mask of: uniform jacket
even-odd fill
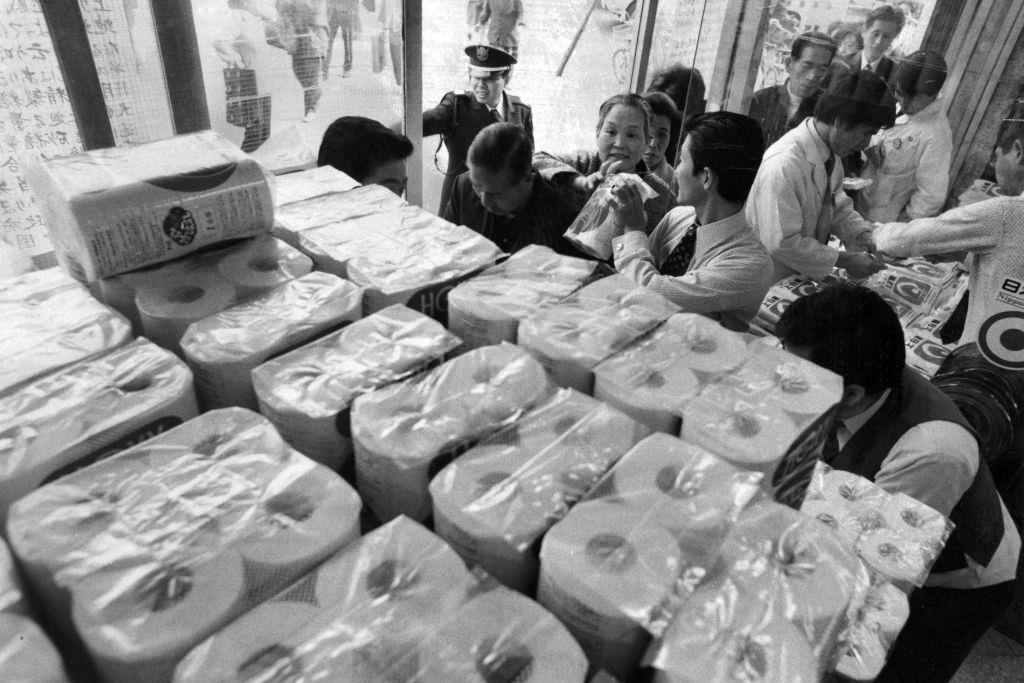
[[[443,213],[451,196],[455,181],[459,174],[467,170],[466,161],[469,147],[476,135],[484,128],[494,122],[487,106],[477,101],[473,94],[463,91],[451,91],[446,94],[438,105],[423,113],[423,136],[441,135],[448,154],[448,165],[442,191],[439,213]],[[517,124],[524,127],[532,142],[533,138],[532,109],[517,97],[504,92],[503,101],[504,121]]]

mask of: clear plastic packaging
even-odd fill
[[[358,536],[361,500],[341,478],[289,448],[265,418],[240,408],[208,412],[140,445],[53,482],[20,499],[11,509],[7,526],[11,546],[46,615],[70,641],[82,641],[103,678],[120,681],[167,681],[177,663],[193,646],[242,613],[261,603]]]
[[[180,341],[185,357],[194,372],[200,403],[206,409],[231,406],[240,406],[255,410],[258,405],[251,378],[252,370],[273,355],[289,350],[345,323],[359,318],[362,290],[351,283],[326,273],[313,272],[284,284],[266,293],[191,324]]]
[[[650,431],[614,409],[572,390],[564,389],[511,425],[482,441],[439,472],[430,483],[435,532],[450,543],[470,565],[478,565],[507,586],[532,595],[539,567],[535,544],[551,525],[559,521],[614,463]]]
[[[95,300],[86,289],[58,268],[27,273],[0,283],[0,378],[0,394],[4,394],[19,383],[120,346],[131,340],[131,326],[122,316]]]
[[[275,176],[273,178],[275,208],[279,209],[285,205],[337,192],[345,192],[360,187],[359,183],[343,172],[329,165],[324,165],[312,169]]]
[[[345,328],[264,363],[253,370],[252,377],[261,412],[269,417],[287,441],[312,459],[335,469],[348,464],[353,453],[349,409],[356,396],[404,379],[442,360],[461,343],[437,322],[402,305],[394,305],[355,322]]]
[[[620,275],[616,274],[596,281],[564,299],[537,312],[523,320],[519,326],[517,343],[541,361],[558,384],[592,395],[594,384],[593,368],[602,361],[657,327],[680,309],[666,299]]]
[[[550,248],[538,245],[530,245],[514,254],[507,260],[454,287],[448,295],[449,329],[463,340],[469,348],[504,342],[516,343],[519,323],[538,309],[562,299],[581,287],[594,275],[596,262],[557,254]]]
[[[40,210],[50,229],[57,257],[76,279],[90,281],[173,259],[214,243],[270,232],[273,224],[273,204],[267,170],[237,146],[213,131],[202,131],[148,143],[89,151],[69,156],[44,160],[28,168],[28,179],[40,201]]]
[[[27,606],[25,601],[20,578],[9,549],[6,542],[0,539],[0,614],[6,613],[27,615]]]
[[[66,683],[70,680],[65,673],[60,654],[41,629],[30,619],[22,615],[4,612],[0,612],[0,680],[15,682],[48,683]]]
[[[43,484],[73,470],[135,445],[196,416],[198,412],[191,372],[184,363],[171,353],[143,339],[139,339],[123,347],[43,376],[0,398],[0,425],[11,425],[0,441],[0,524],[6,517],[7,509],[16,500]]]
[[[383,186],[374,184],[356,187],[348,190],[314,194],[308,197],[297,194],[300,198],[291,200],[291,182],[285,180],[294,174],[278,178],[278,189],[279,205],[275,212],[274,235],[298,249],[301,233],[320,227],[343,223],[348,220],[385,213],[409,205],[406,201]],[[322,172],[322,167],[307,173]]]
[[[612,212],[610,205],[613,190],[619,186],[630,185],[636,188],[642,202],[658,197],[658,193],[646,184],[639,175],[632,173],[619,173],[608,176],[595,190],[576,218],[563,235],[567,240],[583,252],[602,260],[609,260],[612,255],[612,241],[620,229]]]
[[[869,589],[863,605],[851,613],[848,628],[842,637],[840,658],[836,666],[836,672],[856,681],[870,681],[876,678],[884,665],[888,653],[909,617],[909,606],[907,594],[887,581],[875,579]]]
[[[425,520],[432,511],[428,489],[431,477],[476,441],[519,419],[525,412],[545,400],[551,391],[551,384],[540,364],[517,346],[505,344],[478,348],[451,360],[428,373],[358,396],[352,405],[351,418],[357,478],[360,490],[367,504],[383,522],[403,513],[417,521]]]

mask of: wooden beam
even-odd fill
[[[153,19],[164,69],[165,83],[172,113],[175,134],[182,134],[209,129],[210,122],[191,0],[153,0],[151,4]]]

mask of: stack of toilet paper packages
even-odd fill
[[[345,466],[351,461],[353,451],[349,410],[355,397],[386,385],[402,380],[443,361],[446,354],[458,347],[461,342],[437,322],[402,305],[394,305],[355,322],[340,330],[262,364],[252,371],[253,384],[261,412],[268,417],[291,445],[312,459],[336,470]]]
[[[784,505],[765,500],[751,505],[740,517],[723,546],[719,560],[719,570],[735,582],[740,590],[756,602],[773,605],[807,640],[815,657],[819,674],[834,668],[840,653],[839,638],[847,625],[848,613],[863,605],[870,583],[870,577],[862,562],[829,530],[800,512]]]
[[[865,478],[818,463],[801,510],[832,528],[847,547],[853,549],[873,572],[895,583],[898,587],[923,586],[932,565],[942,550],[954,525],[944,516],[930,507],[903,493],[889,494]]]
[[[539,565],[536,550],[539,538],[573,506],[619,458],[650,432],[618,411],[573,390],[564,389],[514,423],[469,450],[435,476],[430,485],[435,532],[450,543],[469,565],[478,565],[507,586],[529,595],[534,591]]]
[[[929,379],[934,376],[956,344],[944,345],[936,333],[945,321],[942,317],[932,315],[919,316],[905,331],[906,363]]]
[[[854,681],[871,681],[877,677],[884,665],[888,653],[909,617],[909,605],[907,595],[891,583],[875,578],[869,588],[863,605],[851,615],[850,622],[842,638],[840,659],[836,667],[837,672]]]
[[[593,667],[629,681],[653,633],[660,633],[680,600],[684,598],[714,565],[719,547],[741,510],[758,491],[759,473],[742,472],[707,452],[666,434],[654,433],[628,452],[590,493],[547,532],[541,544],[538,601],[559,618],[582,645]]]
[[[774,602],[766,602],[746,592],[727,576],[717,576],[693,593],[682,606],[659,641],[653,643],[644,660],[654,670],[650,681],[657,683],[735,682],[740,683],[813,683],[821,680],[818,663],[808,641],[798,628]]]
[[[482,347],[457,357],[428,372],[356,397],[351,409],[351,425],[358,487],[368,507],[384,522],[404,513],[416,521],[426,520],[432,511],[428,488],[431,478],[458,455],[484,437],[517,420],[526,412],[546,399],[551,392],[551,384],[542,366],[519,347],[503,344]]]
[[[242,408],[212,411],[126,451],[71,474],[24,497],[11,508],[7,528],[12,549],[49,618],[71,642],[82,642],[103,679],[122,681],[168,681],[176,664],[190,649],[236,617],[277,593],[358,536],[361,500],[343,479],[288,447],[265,418]]]
[[[264,294],[247,300],[189,325],[180,342],[184,356],[194,373],[200,404],[204,409],[238,406],[257,410],[258,404],[252,382],[251,371],[272,356],[287,351],[360,317],[362,290],[351,283],[327,273],[313,272],[286,283]]]
[[[27,273],[0,283],[0,394],[6,393],[14,386],[40,375],[120,346],[131,340],[131,326],[122,316],[95,300],[84,287],[57,268]]]
[[[274,235],[294,247],[299,248],[301,234],[314,229],[364,217],[378,215],[409,205],[405,200],[382,186],[374,184],[324,193],[318,192],[309,184],[304,185],[299,181],[286,180],[296,176],[306,179],[308,174],[324,173],[326,166],[299,174],[289,174],[278,179],[278,195],[280,200],[275,212]]]
[[[469,348],[504,342],[517,342],[517,331],[520,321],[541,308],[567,296],[584,285],[594,274],[595,262],[557,254],[546,246],[530,245],[514,254],[507,260],[456,286],[448,295],[449,329],[461,338]]]
[[[518,329],[518,343],[540,361],[558,384],[591,395],[594,387],[594,366],[657,327],[680,309],[666,299],[621,275],[616,274],[597,280],[564,299],[541,310],[523,320]]]
[[[346,547],[302,580],[200,644],[178,666],[175,681],[276,680],[401,681],[424,683],[443,681],[559,681],[582,683],[587,664],[578,645],[552,616],[529,599],[501,587],[482,582],[441,539],[406,517],[399,517]]]
[[[35,379],[0,398],[0,424],[13,425],[0,440],[0,525],[12,503],[44,483],[157,435],[196,416],[198,412],[191,372],[185,364],[171,353],[143,339],[138,339],[126,346]]]
[[[59,261],[77,279],[90,281],[176,258],[214,243],[270,232],[273,224],[273,200],[266,170],[236,145],[210,130],[143,144],[96,150],[43,161],[27,169],[27,177],[40,203],[40,211],[48,225]]]
[[[328,165],[281,175],[273,176],[271,181],[275,207],[279,208],[285,205],[337,192],[344,192],[359,187],[360,183],[345,173]]]
[[[773,285],[768,291],[750,325],[752,332],[762,336],[775,334],[775,328],[782,314],[793,301],[804,296],[822,291],[824,285],[799,274],[795,274],[786,277]]]
[[[270,235],[262,235],[257,237],[209,248],[173,261],[99,280],[99,296],[103,301],[129,318],[137,332],[166,348],[179,351],[178,343],[188,324],[218,312],[241,300],[267,291],[288,281],[309,273],[312,269],[312,261],[302,253]]]
[[[598,364],[594,369],[594,397],[616,407],[655,430],[675,435],[679,434],[686,405],[700,393],[701,388],[719,374],[738,368],[747,360],[746,344],[740,335],[729,331],[709,318],[694,314],[675,314],[661,326],[625,349]]]

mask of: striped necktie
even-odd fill
[[[687,229],[680,241],[662,264],[660,271],[662,275],[677,277],[684,275],[695,253],[696,239],[696,232],[700,222],[696,220]]]

